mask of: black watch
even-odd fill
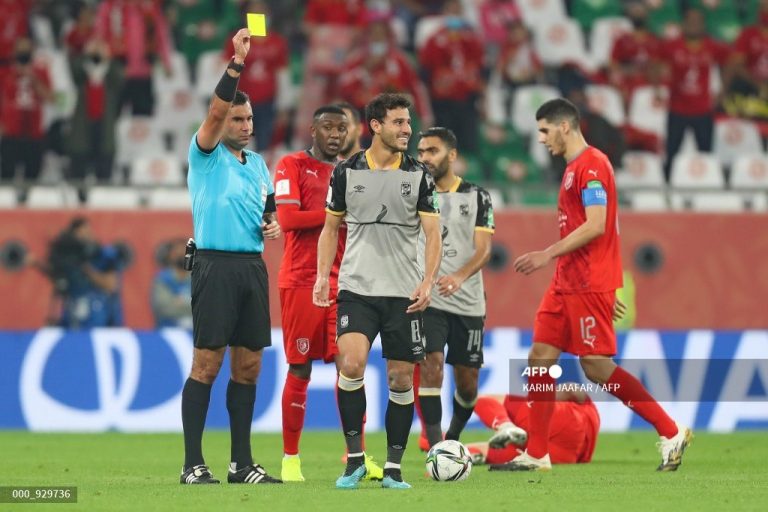
[[[244,70],[245,66],[244,64],[236,64],[233,57],[229,62],[227,69],[231,69],[239,73],[240,73]]]

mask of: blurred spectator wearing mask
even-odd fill
[[[151,293],[151,304],[156,326],[160,328],[165,327],[180,327],[188,329],[192,329],[191,292],[191,274],[184,269],[184,259],[186,242],[182,239],[172,240],[168,245],[168,249],[165,259],[165,266],[155,276]]]
[[[427,90],[405,54],[395,44],[388,17],[378,17],[373,19],[366,29],[365,40],[360,49],[352,53],[339,76],[338,83],[340,96],[344,97],[359,111],[364,108],[371,97],[387,92],[407,93],[413,97],[416,110],[422,126],[432,126],[434,118]]]
[[[262,152],[269,148],[276,124],[287,124],[292,98],[290,97],[291,83],[290,71],[288,67],[289,54],[287,42],[283,36],[273,31],[268,24],[266,37],[252,37],[249,50],[245,62],[245,68],[240,76],[238,88],[249,96],[253,114],[253,132],[257,151]],[[267,24],[271,18],[268,2],[261,0],[251,0],[243,3],[243,20],[248,12],[265,13]],[[223,49],[222,59],[227,62],[234,56],[234,46],[230,38]]]
[[[509,40],[509,29],[510,25],[516,22],[522,24],[522,20],[521,13],[517,5],[515,0],[484,0],[479,8],[480,26],[492,62],[496,57],[500,50]]]
[[[16,0],[0,0],[0,12],[2,12],[2,30],[0,30],[0,82],[2,82],[6,74],[11,71],[15,62],[15,51],[17,40],[29,37],[29,12],[30,6],[28,2]]]
[[[543,70],[541,62],[531,40],[531,34],[520,18],[509,22],[506,27],[506,36],[501,47],[500,53],[495,66],[495,74],[500,78],[502,87],[506,90],[506,96],[509,101],[505,108],[507,113],[509,110],[509,105],[516,89],[521,86],[535,83],[543,80]]]
[[[154,111],[155,99],[153,89],[152,73],[155,62],[159,61],[168,77],[172,75],[171,55],[172,51],[169,27],[157,0],[106,0],[99,5],[96,17],[96,37],[108,42],[112,57],[124,64],[125,83],[123,89],[122,104],[130,104],[133,115],[151,116]]]
[[[699,151],[709,153],[712,149],[714,122],[715,100],[711,95],[710,73],[713,66],[725,64],[728,54],[728,47],[706,36],[704,14],[699,9],[688,9],[685,13],[682,26],[682,36],[666,44],[661,55],[662,62],[666,65],[670,92],[666,137],[666,152],[665,173],[668,180],[673,159],[681,147],[685,132],[689,127],[693,131]]]
[[[88,220],[83,217],[76,217],[69,225],[50,245],[47,273],[54,286],[54,294],[61,300],[61,315],[58,325],[67,328],[113,327],[123,325],[123,314],[120,293],[120,274],[125,263],[125,255],[115,246],[101,246],[94,237]]]
[[[760,0],[757,23],[743,28],[734,44],[734,51],[730,60],[725,79],[726,83],[727,97],[724,103],[725,111],[731,115],[758,118],[762,120],[768,120],[768,0]]]
[[[108,45],[102,40],[92,39],[83,45],[82,52],[78,52],[73,47],[68,56],[70,72],[77,91],[77,99],[75,109],[69,124],[66,142],[70,157],[69,178],[80,182],[91,173],[100,181],[109,181],[112,175],[112,169],[115,152],[115,127],[120,108],[120,92],[123,81],[123,67],[111,59]]]
[[[429,88],[436,125],[451,129],[456,135],[459,142],[459,150],[473,153],[477,152],[479,139],[478,132],[480,114],[478,110],[478,99],[485,87],[483,75],[484,48],[479,36],[462,16],[462,6],[459,0],[448,0],[443,9],[445,26],[427,40],[419,55],[419,60]]]
[[[609,80],[612,85],[618,88],[623,95],[625,103],[629,103],[634,88],[645,85],[658,84],[660,78],[659,73],[659,61],[662,51],[662,44],[659,38],[648,29],[648,8],[643,2],[633,2],[627,6],[626,13],[633,26],[631,31],[618,37],[614,42],[611,50],[609,68]]]
[[[33,44],[29,38],[21,38],[16,41],[13,66],[7,71],[0,86],[0,164],[0,180],[10,180],[14,178],[17,166],[23,166],[23,175],[26,180],[33,181],[39,177],[45,146],[45,135],[43,127],[43,107],[45,103],[52,102],[54,97],[51,85],[51,81],[47,68],[33,62]]]

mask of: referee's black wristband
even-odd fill
[[[230,103],[234,100],[239,80],[239,77],[232,77],[226,69],[215,89],[215,95],[224,101]]]

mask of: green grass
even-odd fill
[[[412,437],[403,465],[404,478],[415,487],[407,491],[384,491],[375,483],[364,483],[358,491],[338,491],[332,485],[343,468],[341,434],[336,432],[308,432],[302,437],[302,464],[307,483],[278,486],[182,486],[177,482],[182,461],[182,436],[178,434],[137,435],[117,434],[34,434],[18,432],[0,432],[0,485],[77,485],[78,504],[0,505],[0,510],[157,510],[165,512],[178,510],[334,512],[380,510],[399,512],[409,511],[596,510],[647,511],[764,510],[768,499],[768,443],[763,431],[728,435],[698,434],[678,473],[655,473],[658,462],[653,433],[602,434],[592,464],[556,466],[550,474],[489,473],[484,467],[475,467],[467,482],[435,483],[424,476],[424,457],[416,448],[416,437]],[[229,449],[228,432],[206,432],[204,443],[207,460],[215,475],[225,480]],[[281,450],[280,435],[260,434],[253,436],[253,450],[257,460],[279,477]],[[384,434],[368,434],[369,452],[382,462],[384,454]],[[488,433],[474,430],[465,434],[465,441],[482,440]]]

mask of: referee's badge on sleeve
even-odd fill
[[[286,179],[282,179],[277,181],[275,188],[275,192],[276,196],[289,195],[290,193],[290,181]]]

